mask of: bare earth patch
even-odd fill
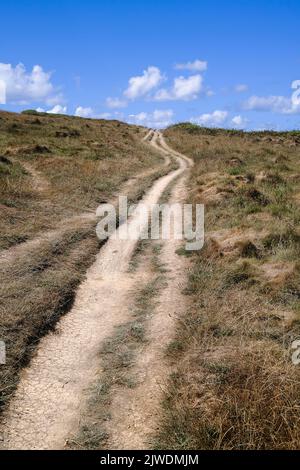
[[[167,286],[162,291],[158,298],[158,305],[149,320],[147,326],[146,341],[139,354],[135,364],[131,370],[131,374],[137,384],[133,389],[119,387],[111,403],[111,419],[107,425],[109,437],[105,448],[114,449],[146,449],[151,448],[151,443],[160,423],[161,403],[171,369],[165,357],[165,348],[175,335],[174,329],[178,318],[182,317],[186,307],[186,299],[182,293],[185,281],[186,265],[186,258],[175,253],[181,245],[180,241],[172,239],[165,243],[160,254],[160,258],[162,265],[166,271],[166,278]],[[185,195],[185,184],[182,180],[176,186],[173,192],[171,202],[177,202],[184,201]]]
[[[268,263],[264,263],[261,267],[262,272],[263,276],[267,281],[269,283],[273,286],[278,286],[282,285],[292,276],[295,271],[295,263],[273,262]]]

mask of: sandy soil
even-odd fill
[[[49,188],[49,183],[38,170],[37,170],[28,162],[26,162],[22,161],[21,164],[25,169],[32,177],[32,184],[33,188],[37,191],[43,192]]]
[[[163,289],[158,298],[158,305],[149,321],[145,344],[130,374],[138,385],[133,388],[119,388],[115,394],[111,406],[111,419],[108,423],[107,428],[110,437],[105,446],[109,449],[151,449],[151,440],[159,424],[160,409],[163,393],[166,388],[170,372],[170,367],[165,358],[165,349],[175,334],[175,327],[177,318],[182,316],[186,307],[186,298],[182,293],[185,280],[184,274],[187,268],[187,261],[185,257],[176,254],[176,250],[183,244],[179,241],[172,239],[165,242],[160,256],[160,260],[167,271],[167,287]],[[176,185],[172,193],[171,202],[183,202],[185,197],[185,184],[184,177]]]

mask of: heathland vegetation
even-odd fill
[[[300,311],[300,230],[300,179],[299,170],[300,148],[300,132],[257,132],[249,133],[202,128],[189,124],[179,124],[166,130],[164,134],[170,146],[192,158],[195,163],[189,182],[189,202],[205,204],[205,245],[203,250],[192,255],[192,266],[186,291],[190,304],[185,316],[178,321],[177,336],[168,349],[168,356],[174,370],[165,396],[163,417],[157,445],[164,448],[182,449],[297,449],[300,445],[300,367],[292,363],[292,342],[299,337]]]

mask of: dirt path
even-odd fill
[[[88,270],[86,280],[79,288],[73,309],[59,323],[56,332],[49,334],[41,340],[38,350],[29,367],[23,371],[19,386],[4,417],[4,433],[3,447],[10,449],[50,449],[63,448],[66,438],[78,423],[86,398],[86,391],[93,382],[99,370],[99,360],[98,355],[102,341],[112,333],[115,326],[123,322],[129,314],[128,309],[130,292],[134,279],[127,274],[128,265],[136,244],[135,240],[123,240],[121,235],[125,228],[122,224],[117,231],[119,235],[118,239],[110,238],[100,251],[93,266]],[[176,155],[179,168],[158,179],[137,207],[129,222],[130,228],[138,230],[140,224],[138,214],[141,202],[149,207],[157,202],[168,185],[185,171],[189,164],[186,158]],[[156,139],[163,141],[159,133],[155,132]],[[167,149],[162,151],[166,154],[172,152]]]
[[[160,260],[167,272],[166,276],[167,286],[161,292],[158,298],[158,304],[149,321],[147,327],[148,332],[145,344],[139,353],[136,363],[130,372],[137,384],[133,389],[126,387],[119,387],[115,393],[111,405],[111,419],[107,425],[109,438],[105,448],[122,450],[139,449],[151,449],[151,441],[159,424],[160,409],[163,393],[166,388],[170,370],[165,358],[165,349],[175,335],[176,319],[183,315],[186,304],[186,299],[182,293],[184,285],[187,261],[184,257],[176,254],[176,250],[181,246],[181,242],[172,238],[164,243],[160,256]],[[170,202],[185,202],[185,181],[184,176],[173,189]]]
[[[150,128],[149,132],[147,132],[143,139],[143,141],[148,142],[146,141],[151,141],[151,137],[152,138],[155,131],[151,129]]]
[[[26,171],[32,176],[32,186],[34,190],[42,192],[48,189],[49,187],[49,183],[38,170],[37,170],[28,162],[22,161],[18,162],[23,166]]]
[[[159,146],[160,140],[160,133],[156,131],[154,131],[152,135],[152,137],[151,144],[159,151],[164,154],[165,158],[166,165],[168,165],[170,162],[170,158],[171,152],[167,151],[160,145]]]

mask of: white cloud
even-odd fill
[[[129,80],[129,84],[128,88],[124,92],[124,96],[129,99],[133,100],[146,95],[160,84],[164,78],[160,71],[158,67],[153,66],[149,66],[146,70],[144,70],[142,75],[138,76],[131,77]]]
[[[231,123],[233,126],[234,127],[238,129],[244,129],[246,126],[248,122],[248,120],[244,118],[240,115],[239,115],[232,117]]]
[[[2,80],[0,78],[0,104],[6,104],[6,83]]]
[[[149,116],[149,114],[145,112],[141,112],[137,114],[133,114],[128,117],[130,118],[137,122],[141,122],[146,121],[146,120]]]
[[[47,110],[41,107],[36,108],[36,111],[41,113],[58,114],[66,114],[67,112],[67,108],[66,106],[56,105],[51,109]]]
[[[66,106],[56,105],[53,108],[47,111],[46,112],[50,114],[66,114],[67,112],[67,108]]]
[[[127,101],[125,100],[119,99],[121,98],[116,98],[108,97],[106,100],[106,105],[110,108],[114,109],[115,108],[122,108],[127,106]]]
[[[123,98],[115,97],[117,98],[107,97],[106,102],[107,106],[111,108],[119,108],[127,106],[129,101],[135,100],[139,98],[144,98],[156,101],[167,101],[176,100],[189,101],[197,98],[200,92],[206,92],[203,88],[203,77],[199,74],[192,75],[188,77],[180,76],[175,78],[171,88],[161,88],[154,94],[155,89],[167,78],[161,72],[159,68],[154,66],[150,66],[140,75],[132,77],[129,80],[127,89],[123,93]],[[177,64],[174,68],[181,69],[186,69],[192,71],[201,71],[206,69],[207,63],[196,59],[194,62],[188,62],[184,64]],[[213,91],[207,91],[208,96],[212,95]]]
[[[75,116],[80,117],[86,118],[95,116],[94,115],[94,112],[92,108],[90,107],[86,107],[78,106],[75,111]]]
[[[290,106],[290,100],[282,96],[271,96],[265,97],[251,96],[244,104],[244,108],[248,110],[265,111],[275,111],[282,112],[284,109],[288,110]]]
[[[248,89],[248,85],[244,84],[239,84],[235,86],[235,91],[238,93],[242,93],[247,91]]]
[[[191,118],[190,121],[194,123],[202,126],[211,127],[219,127],[240,129],[244,129],[247,127],[249,120],[240,115],[236,115],[231,118],[229,113],[224,110],[216,110],[211,113],[206,113],[201,115],[197,117]]]
[[[173,87],[169,90],[165,89],[160,89],[155,95],[154,99],[158,101],[177,100],[182,100],[186,101],[196,99],[198,95],[202,90],[203,84],[203,80],[202,75],[198,74],[186,78],[182,76],[178,77],[174,79]]]
[[[217,110],[211,113],[206,113],[199,116],[195,118],[192,118],[191,121],[197,124],[206,126],[211,127],[219,126],[223,124],[225,124],[224,123],[228,117],[228,111]]]
[[[171,110],[156,110],[151,113],[141,112],[137,114],[133,114],[129,116],[129,122],[132,123],[141,125],[154,128],[161,128],[166,127],[172,123],[172,117],[174,116],[174,112]]]
[[[56,90],[51,82],[51,72],[45,72],[40,65],[35,65],[31,71],[27,73],[25,66],[21,63],[14,67],[10,64],[0,63],[0,80],[4,81],[6,88],[6,103],[10,102],[20,104],[25,104],[39,102],[43,102],[47,104],[56,104],[62,100],[62,95]]]
[[[54,106],[58,104],[64,103],[65,101],[65,99],[62,93],[59,93],[55,95],[48,98],[47,97],[46,103],[47,105]]]
[[[199,71],[197,72],[201,72],[207,70],[207,63],[206,61],[202,61],[198,59],[192,62],[183,63],[179,63],[175,65],[175,69],[180,70],[186,70],[194,72]]]
[[[160,121],[163,119],[170,119],[172,118],[174,114],[173,110],[169,110],[171,109],[167,110],[155,110],[153,113],[153,119],[156,121]]]
[[[248,110],[263,111],[278,113],[283,114],[300,114],[300,97],[299,99],[300,91],[299,89],[300,85],[300,80],[294,80],[291,85],[291,89],[295,90],[290,97],[281,96],[276,95],[264,96],[251,96],[248,100],[243,103],[243,108]]]

